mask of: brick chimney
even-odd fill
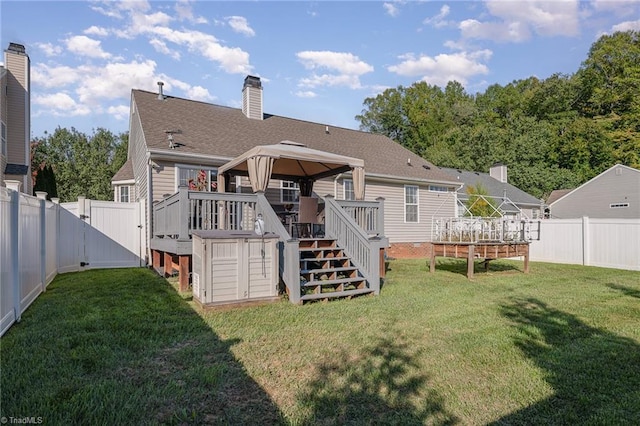
[[[263,101],[262,94],[263,92],[261,82],[259,77],[249,75],[245,78],[242,93],[242,110],[246,117],[261,120],[263,119]]]
[[[490,168],[490,173],[489,173],[491,177],[501,182],[502,183],[507,183],[507,166],[499,162],[493,164]]]

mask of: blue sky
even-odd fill
[[[120,1],[0,1],[1,46],[4,51],[12,41],[25,45],[31,61],[32,137],[39,137],[60,127],[75,128],[89,134],[100,126],[117,133],[127,131],[131,88],[157,91],[157,81],[164,81],[164,94],[240,108],[242,83],[247,74],[261,76],[264,90],[264,109],[267,113],[349,128],[359,127],[354,117],[362,111],[364,100],[390,87],[409,86],[418,80],[443,87],[452,79],[461,82],[469,93],[482,92],[490,85],[531,77],[546,78],[555,73],[574,74],[599,36],[619,30],[640,29],[640,2],[603,0],[591,1],[356,1],[352,2],[262,1]]]

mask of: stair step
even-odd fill
[[[302,301],[308,300],[312,300],[330,298],[347,297],[359,295],[373,292],[373,290],[366,288],[367,289],[362,289],[348,290],[336,292],[319,293],[307,294],[300,297]]]
[[[358,268],[354,266],[349,267],[322,268],[316,269],[301,269],[301,274],[314,273],[321,273],[342,272],[358,270]]]
[[[357,282],[365,282],[365,279],[362,277],[346,277],[348,278],[343,278],[331,280],[318,280],[308,281],[304,283],[301,283],[301,286],[306,287],[311,287],[329,285],[343,284],[347,284]]]
[[[344,256],[338,256],[334,257],[327,257],[317,258],[313,257],[305,258],[300,258],[301,263],[302,262],[316,262],[331,261],[350,260],[350,257]]]

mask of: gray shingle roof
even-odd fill
[[[134,179],[133,167],[130,159],[128,159],[113,177],[111,182],[125,181]]]
[[[451,168],[446,168],[442,167],[439,169],[452,176],[459,183],[465,184],[458,192],[461,199],[468,199],[466,188],[471,185],[475,186],[479,183],[486,189],[489,196],[502,198],[505,194],[506,189],[506,195],[511,201],[517,205],[531,205],[540,206],[540,200],[509,183],[503,183],[492,177],[487,173],[475,172]]]
[[[550,194],[546,202],[549,205],[562,197],[572,191],[574,190],[572,189],[560,189],[558,190],[553,190]]]
[[[454,179],[430,163],[385,136],[354,130],[330,126],[324,124],[265,114],[263,120],[249,119],[238,109],[168,96],[159,101],[158,94],[135,89],[131,93],[142,124],[147,147],[154,150],[195,155],[234,158],[257,145],[275,144],[285,140],[301,143],[311,148],[365,160],[366,175],[380,175],[404,179],[455,183]],[[179,145],[173,150],[169,149],[166,131],[180,131],[174,135],[174,141]]]

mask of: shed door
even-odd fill
[[[211,251],[208,255],[211,260],[210,262],[211,268],[210,274],[211,296],[207,297],[207,301],[215,302],[232,301],[238,299],[239,267],[241,263],[240,243],[236,240],[212,240]]]
[[[276,289],[273,276],[274,274],[274,240],[270,239],[264,241],[259,239],[250,239],[247,246],[248,270],[248,297],[255,298],[268,297],[276,295]],[[262,254],[264,249],[264,257]]]

